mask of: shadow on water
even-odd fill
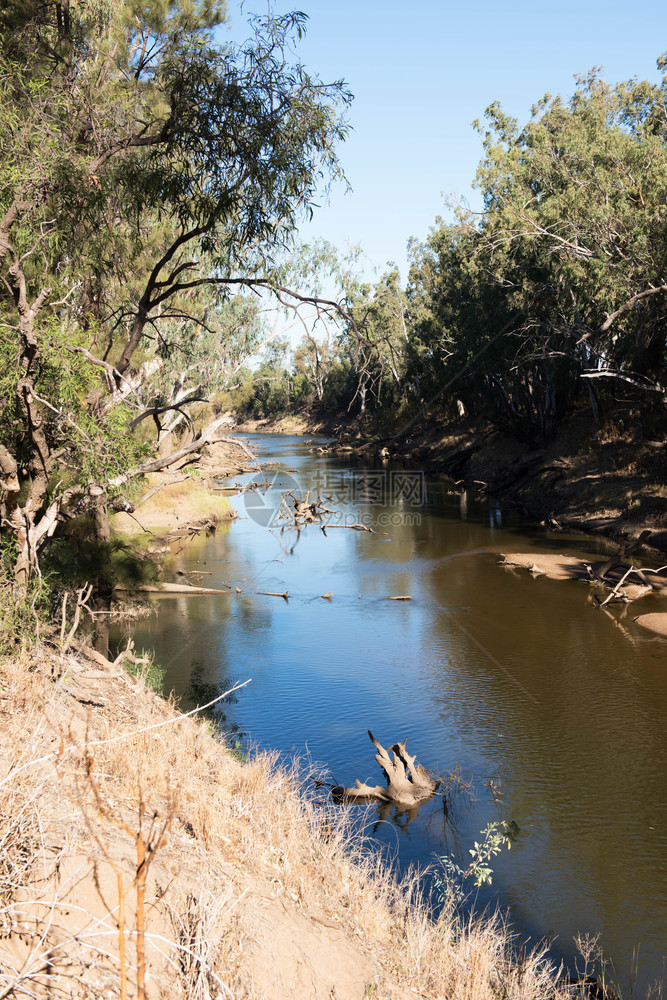
[[[227,694],[223,701],[216,701],[235,686],[236,681],[229,678],[212,680],[205,663],[201,660],[193,660],[191,665],[188,685],[181,700],[182,708],[189,710],[199,707],[199,717],[208,719],[216,725],[224,734],[233,748],[237,749],[242,745],[244,736],[237,722],[230,721],[228,717],[229,706],[239,703],[237,693]]]

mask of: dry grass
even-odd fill
[[[432,923],[421,904],[415,878],[399,886],[374,855],[361,850],[348,813],[313,801],[303,792],[300,769],[282,770],[270,754],[242,763],[229,754],[206,722],[183,717],[133,679],[81,653],[78,658],[50,656],[0,666],[0,997],[74,997],[110,1000],[116,996],[202,1000],[233,998],[423,998],[535,1000],[557,996],[556,972],[540,954],[511,959],[508,933],[499,920]]]
[[[110,520],[115,534],[140,537],[148,533],[148,539],[153,535],[161,536],[170,531],[207,517],[215,522],[229,518],[231,509],[228,499],[209,489],[204,481],[194,478],[173,482],[163,473],[157,473],[146,477],[146,493],[159,486],[163,487],[144,503],[140,503],[133,515],[122,512],[115,513]]]

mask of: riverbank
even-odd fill
[[[246,447],[224,442],[209,446],[194,467],[190,466],[178,472],[158,472],[145,476],[140,491],[134,498],[129,510],[120,510],[110,514],[109,523],[112,541],[124,549],[133,565],[126,579],[114,580],[114,594],[121,599],[129,592],[158,593],[167,589],[172,593],[178,590],[192,593],[195,585],[201,592],[202,574],[189,581],[181,579],[175,567],[175,557],[187,541],[199,534],[214,531],[226,522],[231,522],[236,516],[228,497],[237,490],[232,486],[220,486],[220,480],[245,473],[257,467]]]
[[[217,525],[222,521],[234,518],[227,495],[210,487],[201,478],[155,473],[145,477],[144,491],[135,503],[131,512],[119,511],[111,515],[111,526],[114,536],[136,540],[145,535],[144,544],[149,548],[153,545],[161,545],[183,533],[195,533]]]
[[[299,413],[295,414],[282,414],[260,419],[241,418],[238,424],[234,425],[234,430],[241,433],[275,434],[298,435],[314,435],[331,436],[337,434],[344,422],[339,419],[328,416],[317,416],[306,413]]]
[[[150,547],[151,543],[160,544],[183,533],[194,533],[235,517],[227,497],[232,490],[218,486],[220,480],[245,473],[258,466],[240,438],[238,443],[230,440],[209,445],[200,456],[177,472],[157,472],[144,477],[140,494],[135,498],[130,511],[121,510],[111,515],[111,530],[118,537],[136,540],[144,534],[144,544]]]
[[[512,504],[527,516],[554,529],[567,528],[602,534],[622,541],[636,538],[643,530],[651,529],[650,547],[662,553],[667,552],[667,443],[643,439],[638,428],[609,425],[595,429],[586,413],[567,422],[556,437],[545,447],[537,447],[491,425],[477,425],[465,420],[442,425],[437,419],[398,438],[373,439],[360,444],[343,442],[343,447],[360,455],[400,462],[407,466],[451,479],[459,487],[470,487]]]
[[[400,888],[374,857],[361,849],[344,811],[306,792],[303,772],[279,769],[272,754],[241,761],[229,752],[216,729],[198,716],[186,717],[123,670],[121,658],[112,663],[86,647],[66,653],[44,647],[0,664],[0,837],[3,847],[0,880],[0,996],[63,996],[107,1000],[112,996],[188,998],[360,1000],[364,997],[481,1000],[498,996],[539,1000],[567,995],[552,966],[537,954],[512,956],[510,936],[497,920],[433,923],[419,902],[414,879]]]

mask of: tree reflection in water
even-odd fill
[[[184,696],[185,700],[193,707],[202,705],[207,707],[201,709],[200,716],[211,720],[227,739],[232,749],[239,749],[244,735],[237,724],[228,720],[225,710],[226,706],[237,703],[238,699],[235,693],[230,694],[222,701],[212,705],[207,704],[220,696],[226,691],[233,687],[236,682],[229,678],[223,676],[222,681],[212,681],[206,677],[206,668],[202,660],[192,660],[189,683]]]

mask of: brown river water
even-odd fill
[[[499,504],[404,470],[356,465],[317,452],[300,437],[254,437],[263,459],[280,463],[271,491],[234,497],[239,520],[189,544],[178,556],[183,569],[205,572],[201,585],[240,587],[232,595],[161,598],[155,615],[132,626],[136,647],[150,648],[166,671],[165,687],[190,702],[232,682],[253,678],[218,719],[245,748],[271,748],[327,769],[333,783],[382,780],[366,733],[369,728],[385,746],[407,738],[407,747],[429,769],[446,774],[456,767],[472,785],[471,795],[459,795],[448,813],[437,796],[412,816],[372,807],[358,811],[365,832],[400,869],[414,863],[438,867],[438,856],[447,855],[465,869],[471,848],[488,822],[507,818],[520,827],[512,848],[492,860],[493,882],[469,898],[468,906],[501,906],[523,941],[550,941],[552,954],[576,971],[576,935],[600,935],[605,975],[629,995],[667,977],[667,642],[636,627],[632,618],[658,607],[650,600],[599,610],[586,583],[553,581],[499,566],[499,551],[572,552],[598,558],[615,547],[590,537],[549,533]],[[309,527],[299,534],[270,527],[284,490],[294,487],[328,497],[327,506],[341,513],[342,523],[367,523],[374,532]],[[111,643],[123,642],[125,626],[115,626]],[[289,600],[264,595],[288,590]],[[411,601],[388,601],[395,595],[411,595]]]

